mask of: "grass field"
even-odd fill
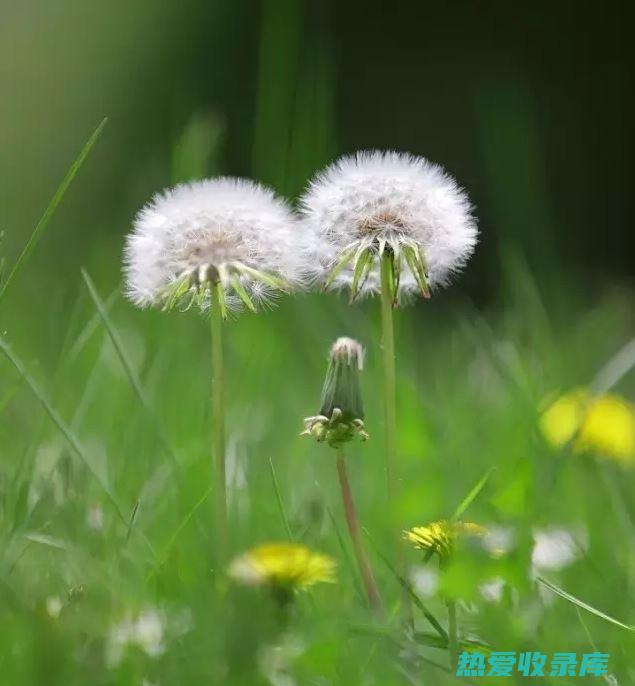
[[[208,324],[202,315],[137,311],[119,296],[119,261],[114,253],[100,264],[98,281],[77,269],[72,293],[35,280],[41,296],[35,299],[26,263],[0,303],[4,322],[0,366],[0,598],[0,683],[5,684],[331,684],[452,684],[446,647],[419,605],[447,627],[444,594],[459,597],[459,635],[485,651],[606,652],[619,684],[635,683],[634,634],[609,618],[632,624],[635,583],[633,470],[600,457],[548,447],[539,430],[540,411],[557,393],[588,386],[635,398],[632,351],[625,347],[633,333],[633,294],[621,291],[587,294],[575,282],[551,286],[536,282],[529,267],[510,252],[505,258],[497,304],[481,310],[447,292],[396,312],[399,494],[395,524],[389,516],[384,469],[378,302],[350,306],[344,297],[316,294],[282,298],[277,308],[259,315],[243,314],[226,326],[230,554],[235,555],[260,542],[293,539],[332,556],[338,562],[337,581],[298,596],[284,618],[266,589],[241,588],[230,582],[214,536],[213,475],[210,447],[210,360]],[[349,459],[352,486],[384,604],[383,614],[372,613],[366,605],[348,541],[331,450],[299,436],[303,417],[317,413],[328,348],[339,335],[356,336],[368,350],[362,385],[370,441],[353,445]],[[513,543],[504,555],[470,551],[457,557],[435,586],[436,563],[402,541],[401,529],[449,517],[484,476],[488,477],[461,518],[511,533]],[[561,526],[573,532],[575,551],[561,568],[542,569],[541,576],[610,617],[605,619],[546,589],[532,578],[532,532]],[[405,566],[416,598],[404,623],[402,590],[396,569]],[[499,599],[482,588],[495,578],[506,581]],[[542,683],[571,683],[566,679],[545,677]]]

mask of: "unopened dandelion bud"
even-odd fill
[[[320,442],[324,441],[336,448],[358,436],[364,440],[369,437],[365,430],[363,419],[364,415],[362,399],[359,384],[359,373],[363,367],[363,349],[360,343],[350,338],[342,337],[335,342],[331,349],[329,363],[321,397],[320,415],[306,418],[304,435],[312,435]]]

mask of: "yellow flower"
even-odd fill
[[[439,520],[423,526],[417,527],[404,531],[404,539],[410,541],[417,548],[434,552],[443,558],[448,557],[452,552],[457,539],[462,536],[483,536],[488,532],[483,526],[470,522],[454,522],[446,520]]]
[[[617,395],[605,394],[594,397],[590,392],[580,389],[559,397],[543,414],[540,421],[541,429],[547,441],[555,447],[563,446],[573,439],[573,448],[576,453],[592,451],[623,464],[632,464],[635,460],[635,407]]]
[[[332,558],[312,551],[304,545],[289,543],[265,543],[247,551],[233,560],[229,568],[229,575],[236,581],[249,585],[266,585],[293,590],[304,590],[319,582],[335,582],[335,563]]]

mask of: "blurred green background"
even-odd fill
[[[548,526],[583,527],[586,542],[577,562],[552,578],[569,591],[624,622],[635,623],[635,539],[632,470],[587,457],[564,459],[545,445],[536,427],[540,408],[552,394],[590,384],[635,334],[629,173],[632,136],[626,3],[381,2],[284,0],[74,1],[0,2],[0,255],[11,266],[73,159],[104,115],[110,121],[35,250],[0,305],[0,332],[80,446],[79,456],[9,362],[0,358],[0,684],[268,684],[257,657],[277,642],[272,609],[258,593],[226,589],[219,601],[209,486],[208,328],[202,317],[136,311],[119,296],[122,244],[135,212],[159,189],[182,180],[220,173],[255,177],[294,201],[313,172],[342,153],[371,148],[406,150],[440,162],[469,190],[483,234],[476,255],[454,287],[397,314],[402,522],[406,526],[446,517],[490,467],[497,468],[468,514],[474,521],[516,528],[517,546],[504,561],[468,560],[446,583],[469,599],[460,618],[464,633],[480,637],[496,650],[591,651],[593,645],[608,653],[620,684],[635,683],[633,635],[558,599],[543,602],[529,577],[532,529]],[[330,451],[297,437],[303,417],[317,411],[327,348],[337,335],[355,335],[369,348],[363,383],[371,442],[353,449],[351,476],[382,592],[391,611],[400,599],[400,586],[377,552],[390,553],[396,535],[385,518],[378,313],[374,301],[351,307],[337,296],[306,295],[284,299],[272,313],[242,316],[228,326],[229,440],[234,551],[285,535],[269,468],[272,459],[294,535],[340,560],[340,582],[299,601],[292,629],[300,645],[293,667],[297,684],[441,684],[455,681],[427,659],[445,666],[448,655],[401,631],[398,613],[377,622],[356,595],[355,575],[337,541],[344,528]],[[112,666],[106,657],[114,626],[145,608],[161,608],[164,650],[156,657],[137,647]],[[503,604],[484,604],[475,587],[494,576],[503,576],[514,590]],[[123,525],[82,460],[87,460],[128,514],[136,510],[133,527]],[[107,307],[114,347],[79,268],[86,267]],[[635,387],[628,350],[615,390],[633,401]],[[444,605],[436,595],[425,601],[442,617]],[[407,550],[406,562],[415,569],[422,556]],[[61,600],[61,612],[51,612],[51,599]],[[430,630],[418,614],[416,631]]]

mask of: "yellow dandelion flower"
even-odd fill
[[[452,553],[457,538],[465,536],[471,537],[484,535],[488,532],[483,526],[470,522],[455,522],[447,520],[440,520],[404,531],[404,539],[414,544],[415,548],[432,551],[443,558],[447,557]]]
[[[623,464],[633,464],[635,460],[635,407],[619,396],[608,394],[593,396],[587,390],[579,389],[559,398],[549,406],[540,419],[540,427],[547,441],[555,447],[562,447],[573,439],[573,450],[578,453],[592,451]]]
[[[249,585],[266,585],[293,590],[304,590],[317,583],[324,582],[331,583],[335,582],[335,562],[329,556],[314,552],[304,545],[289,543],[265,543],[249,550],[234,559],[229,568],[229,575],[236,581]]]

